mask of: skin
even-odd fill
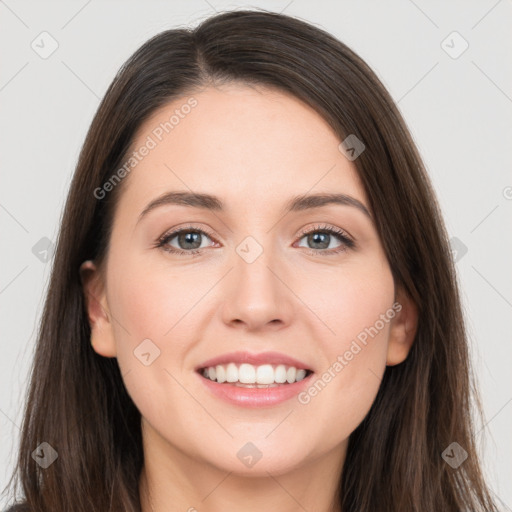
[[[93,348],[100,356],[117,358],[127,390],[141,412],[145,462],[140,484],[143,511],[256,511],[337,510],[332,501],[340,477],[348,439],[370,409],[386,366],[401,363],[408,355],[417,327],[417,308],[396,286],[373,221],[352,206],[334,205],[283,215],[280,210],[292,195],[322,192],[348,194],[371,209],[354,165],[338,149],[340,140],[318,113],[287,93],[235,84],[205,88],[193,95],[199,103],[125,178],[115,214],[110,247],[104,268],[86,261],[81,268],[91,327]],[[311,402],[302,404],[295,398],[273,407],[251,409],[229,404],[212,395],[193,371],[197,365],[217,355],[236,350],[284,352],[306,362],[320,377],[348,348],[357,335],[393,306],[397,300],[403,307]],[[137,221],[141,212],[153,199],[170,190],[202,192],[218,195],[227,207],[223,213],[176,205],[161,206]],[[172,254],[154,246],[159,237],[177,227],[188,227],[188,222],[215,235],[200,237],[202,252],[197,256]],[[355,242],[357,247],[326,256],[301,230],[313,230],[318,223],[343,229]],[[148,134],[186,101],[187,97],[175,100],[154,113],[139,129],[133,147],[143,146]],[[251,264],[240,257],[235,248],[249,235],[263,247],[263,253]],[[160,356],[146,367],[133,354],[135,348],[147,338],[160,348]],[[262,458],[250,468],[242,464],[236,454],[249,440],[262,452]],[[168,244],[184,251],[191,249],[176,237]],[[330,235],[329,249],[344,245],[335,235]]]

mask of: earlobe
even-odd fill
[[[80,267],[80,275],[91,333],[91,343],[94,350],[100,355],[107,357],[116,357],[116,350],[112,323],[107,301],[105,287],[101,273],[96,266],[91,260],[86,260]]]
[[[386,362],[387,366],[393,366],[402,363],[407,357],[411,348],[417,333],[418,317],[418,308],[414,301],[404,292],[401,289],[397,294],[397,298],[396,303],[402,306],[391,321]]]

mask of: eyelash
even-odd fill
[[[331,235],[335,235],[342,242],[341,246],[334,249],[323,250],[321,249],[312,249],[304,248],[309,254],[327,256],[344,252],[355,247],[354,241],[342,230],[338,228],[326,225],[317,225],[310,229],[304,230],[299,234],[299,240],[305,236],[316,232],[327,233]],[[155,247],[163,250],[172,254],[185,255],[193,257],[200,254],[203,249],[194,249],[186,251],[184,250],[173,248],[167,245],[170,240],[183,232],[191,232],[203,234],[214,240],[215,239],[212,233],[205,229],[201,229],[193,226],[186,226],[165,234],[157,240]]]

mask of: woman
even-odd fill
[[[216,15],[192,30],[168,30],[147,41],[124,65],[107,91],[87,135],[67,200],[38,341],[25,415],[17,470],[28,510],[119,511],[311,510],[325,512],[496,510],[479,468],[470,415],[471,398],[465,328],[446,232],[427,174],[402,117],[378,78],[356,54],[329,34],[298,19],[270,12],[240,11]]]

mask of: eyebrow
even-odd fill
[[[151,211],[159,207],[167,205],[177,205],[203,209],[218,212],[224,211],[224,206],[221,200],[217,197],[209,194],[189,192],[172,191],[164,194],[151,201],[144,209],[139,216],[137,223]],[[371,220],[372,216],[366,206],[358,200],[351,196],[344,194],[322,193],[295,196],[286,202],[283,208],[283,214],[317,208],[333,204],[353,207],[363,213]]]

